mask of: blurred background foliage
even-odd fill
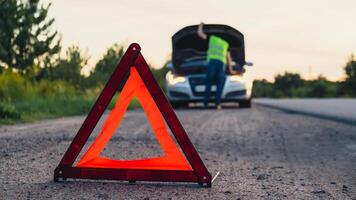
[[[57,31],[53,29],[54,19],[47,16],[51,4],[44,5],[38,0],[0,0],[0,123],[11,123],[21,121],[29,121],[54,117],[83,114],[88,112],[103,88],[118,63],[122,57],[126,48],[125,45],[115,44],[108,48],[101,58],[86,76],[83,72],[83,68],[87,66],[89,57],[85,51],[81,50],[79,46],[74,45],[65,50],[65,54],[61,56],[61,40]],[[292,98],[303,97],[356,97],[356,63],[352,55],[345,66],[345,81],[332,82],[321,76],[314,80],[303,80],[299,74],[287,73],[276,76],[273,83],[266,80],[258,80],[254,81],[253,93],[254,97],[268,97],[279,98],[288,97]],[[164,89],[165,77],[167,70],[165,66],[151,66],[152,72],[162,89]],[[134,107],[140,106],[135,98],[129,106]]]
[[[344,68],[345,72],[345,78],[343,81],[335,82],[330,81],[321,75],[317,78],[313,80],[305,80],[298,74],[285,72],[284,74],[279,74],[275,77],[273,82],[270,82],[264,79],[262,80],[255,80],[253,86],[253,96],[256,97],[286,98],[292,98],[313,97],[317,98],[336,97],[356,97],[356,62],[353,55],[351,55],[348,60]]]

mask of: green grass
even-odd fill
[[[0,74],[0,124],[9,124],[29,122],[46,119],[78,115],[87,115],[98,97],[102,90],[102,86],[98,86],[87,88],[76,87],[66,81],[60,80],[48,80],[32,81],[20,74],[11,70],[8,70]],[[134,98],[129,105],[129,109],[140,107],[138,100]],[[114,105],[119,94],[116,94],[110,103],[107,109],[111,109]]]
[[[93,97],[81,95],[82,96],[62,97],[35,97],[24,99],[19,100],[15,102],[7,103],[0,103],[0,120],[0,124],[12,124],[17,123],[30,122],[45,119],[57,118],[59,117],[81,115],[86,115],[94,104],[97,98],[98,97]],[[129,105],[129,109],[140,107],[138,100],[134,98]],[[117,97],[117,94],[111,102],[108,107],[109,110],[113,107]]]

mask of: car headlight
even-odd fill
[[[234,76],[230,76],[230,81],[235,82],[240,82],[240,83],[245,81],[244,77],[239,75],[232,75]]]
[[[173,72],[169,71],[166,76],[166,81],[167,79],[168,83],[172,85],[180,83],[184,83],[186,80],[187,79],[183,76],[178,76],[171,73]]]

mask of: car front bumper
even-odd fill
[[[172,84],[166,83],[167,88],[167,96],[170,101],[181,102],[200,102],[204,100],[205,87],[204,84],[195,84],[190,81],[186,81],[182,83]],[[251,98],[251,89],[247,87],[245,83],[239,82],[234,82],[227,78],[225,82],[222,94],[221,101],[224,102],[229,102],[236,101],[247,100]],[[215,85],[213,85],[210,99],[212,102],[215,98]]]

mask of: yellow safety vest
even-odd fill
[[[208,47],[207,58],[208,60],[215,59],[222,61],[225,65],[226,63],[226,58],[227,52],[229,45],[226,41],[219,37],[214,35],[211,35],[209,38],[209,43]]]

